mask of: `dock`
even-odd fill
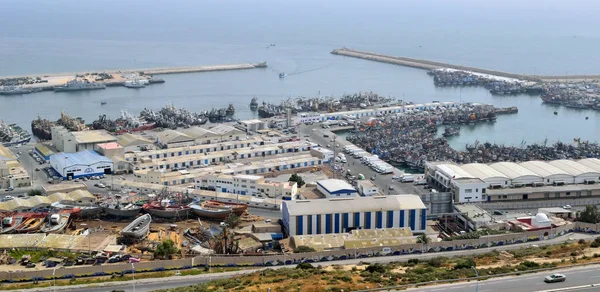
[[[439,62],[405,57],[399,57],[361,51],[345,48],[332,50],[331,54],[344,56],[368,60],[392,64],[427,70],[447,68],[458,70],[469,71],[484,74],[486,74],[503,77],[537,82],[542,81],[543,77],[539,76],[534,76],[504,72],[500,71],[484,69],[472,67]]]

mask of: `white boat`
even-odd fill
[[[70,217],[71,213],[59,213],[55,214],[52,214],[49,219],[49,222],[45,224],[44,225],[41,229],[42,232],[47,233],[59,232],[63,230],[67,227]]]
[[[120,231],[121,235],[125,237],[134,238],[141,238],[147,235],[149,231],[151,221],[151,217],[148,213],[137,218],[127,226]]]
[[[139,80],[135,79],[137,80],[131,80],[125,81],[124,86],[128,88],[143,88],[145,87],[147,83],[142,81],[143,80]]]

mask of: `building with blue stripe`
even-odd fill
[[[378,229],[408,227],[415,233],[424,233],[426,228],[426,208],[418,195],[395,195],[393,196],[381,196],[306,200],[286,201],[282,202],[282,220],[287,236],[301,235],[345,233],[355,229]]]

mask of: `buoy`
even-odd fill
[[[585,120],[588,120],[590,118],[588,117],[586,115]]]

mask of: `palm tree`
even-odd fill
[[[241,221],[240,217],[236,215],[233,213],[232,213],[226,218],[225,223],[227,227],[234,230],[240,226],[242,222]]]
[[[417,237],[417,242],[420,243],[424,244],[425,248],[425,252],[426,250],[427,252],[428,248],[427,244],[431,242],[431,239],[424,233]]]

